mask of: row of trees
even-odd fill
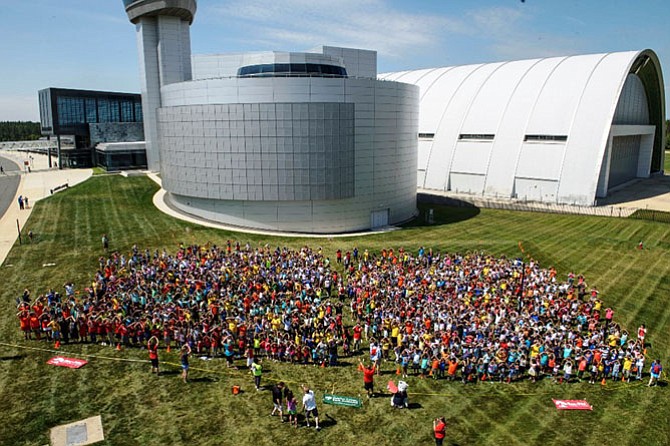
[[[0,121],[0,141],[19,141],[36,140],[41,137],[41,128],[39,122],[23,121]]]

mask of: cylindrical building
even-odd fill
[[[317,233],[342,233],[392,225],[411,219],[416,213],[417,144],[419,89],[414,85],[377,80],[376,51],[328,47],[304,53],[270,52],[248,54],[195,56],[191,65],[188,31],[195,9],[195,0],[139,0],[125,3],[130,20],[137,24],[149,169],[160,171],[168,202],[180,211],[221,223],[266,230]]]
[[[250,55],[195,57],[194,72],[204,78],[167,86],[162,89],[163,105],[158,113],[160,141],[163,159],[162,180],[172,205],[186,212],[228,224],[272,230],[324,233],[345,232],[389,225],[411,219],[416,209],[416,158],[418,115],[418,89],[407,84],[378,81],[372,76],[350,77],[346,69],[353,64],[331,54],[307,53],[263,53]],[[377,54],[371,52],[353,52],[361,60]]]

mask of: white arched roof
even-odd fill
[[[522,198],[526,187],[540,188],[532,198],[550,202],[594,205],[599,178],[606,169],[601,169],[615,112],[628,75],[651,62],[653,74],[643,76],[651,107],[659,108],[647,124],[659,126],[661,135],[665,115],[662,79],[659,62],[652,50],[549,58],[429,69],[380,74],[379,79],[417,84],[420,88],[419,143],[418,150],[418,187],[430,190],[449,190],[490,196]]]

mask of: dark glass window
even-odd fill
[[[563,142],[567,141],[567,135],[525,135],[524,141],[546,141]]]
[[[275,64],[275,72],[278,73],[290,73],[290,64]]]
[[[133,104],[131,100],[121,100],[121,122],[134,122]]]
[[[290,64],[262,64],[242,67],[238,69],[237,75],[241,77],[248,76],[297,75],[295,76],[308,75],[330,76],[337,77],[347,77],[346,69],[338,66],[322,64],[302,63],[292,63]]]
[[[434,138],[435,134],[433,133],[419,133],[418,136],[420,138],[425,138],[430,139]]]
[[[493,140],[495,136],[494,134],[460,134],[459,136],[459,140],[476,140],[480,141],[485,140]]]
[[[100,98],[98,101],[98,122],[104,123],[105,122],[110,122],[110,105],[109,100]]]
[[[110,122],[119,122],[121,121],[120,114],[120,106],[119,102],[121,101],[114,99],[116,100],[111,100],[109,101],[110,105]]]
[[[143,122],[142,106],[140,101],[136,101],[134,105],[135,109],[135,122]]]
[[[95,98],[86,98],[85,103],[86,123],[97,123],[97,106]]]
[[[290,64],[291,69],[291,73],[305,73],[307,72],[306,65],[304,64]]]
[[[306,65],[306,69],[307,73],[314,74],[321,74],[322,71],[320,65],[307,63]]]
[[[84,98],[64,97],[58,97],[57,103],[58,111],[58,117],[59,125],[63,126],[67,126],[81,123],[85,123]]]

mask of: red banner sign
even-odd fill
[[[76,369],[80,368],[88,363],[86,360],[72,358],[68,358],[60,356],[56,356],[47,361],[47,364],[64,367]]]
[[[558,410],[593,410],[591,405],[585,400],[559,400],[553,399],[554,404]]]

